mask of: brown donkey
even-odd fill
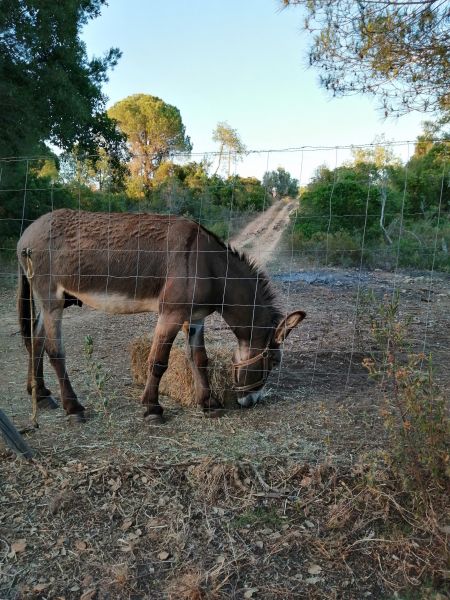
[[[305,312],[297,311],[285,316],[275,307],[275,296],[268,279],[247,257],[227,246],[214,235],[197,223],[183,217],[151,214],[94,213],[61,209],[40,217],[27,228],[18,243],[20,277],[18,307],[22,333],[30,356],[28,392],[34,375],[39,406],[57,406],[43,379],[43,356],[46,351],[58,377],[63,408],[76,420],[83,420],[84,408],[77,399],[66,370],[61,331],[63,309],[72,304],[83,304],[106,312],[126,314],[153,311],[159,314],[148,362],[148,378],[142,397],[146,420],[161,419],[163,410],[158,401],[159,382],[166,369],[172,344],[183,324],[187,323],[187,351],[192,367],[198,404],[210,416],[218,414],[222,406],[211,396],[207,374],[207,356],[204,344],[204,318],[215,311],[219,312],[237,337],[238,346],[233,355],[233,380],[241,406],[251,406],[257,402],[272,367],[279,362],[280,348],[288,333],[304,319]],[[34,327],[34,364],[31,364],[31,304],[37,303]],[[31,257],[34,274],[32,278],[32,298],[30,302],[30,282],[27,277],[27,254]]]

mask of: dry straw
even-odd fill
[[[162,377],[159,390],[161,394],[168,396],[177,401],[183,406],[192,407],[197,405],[194,388],[194,383],[190,363],[186,355],[185,350],[174,345],[171,350],[167,372]],[[231,354],[229,349],[213,348],[208,350],[208,374],[212,395],[227,408],[232,408],[236,407],[237,398],[236,393],[232,388],[231,369]],[[139,384],[145,384],[147,378],[148,364],[147,360],[151,346],[151,338],[146,334],[133,340],[130,345],[131,368],[134,381]]]

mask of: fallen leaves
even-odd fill
[[[121,530],[123,531],[127,531],[133,524],[133,520],[131,519],[125,519],[121,526]]]
[[[11,549],[10,556],[11,558],[18,554],[24,552],[27,546],[27,544],[26,539],[21,538],[11,544]]]
[[[319,566],[321,565],[313,564],[308,568],[308,573],[311,575],[317,575],[322,572],[322,567]]]
[[[85,541],[81,540],[76,540],[74,544],[75,548],[80,552],[82,552],[86,550],[87,548],[87,544]]]

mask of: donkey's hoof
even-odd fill
[[[59,408],[59,403],[53,398],[54,397],[50,395],[39,399],[37,404],[39,409],[49,409],[51,410]]]
[[[226,412],[224,408],[204,408],[203,410],[203,414],[204,418],[219,418],[223,416],[224,416],[225,412]]]
[[[154,413],[150,413],[148,414],[144,414],[144,421],[146,424],[153,425],[159,425],[163,423],[164,422],[163,415],[161,414]]]
[[[69,425],[77,425],[82,424],[86,422],[86,417],[84,411],[76,413],[68,414],[67,419]]]

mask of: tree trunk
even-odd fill
[[[387,232],[385,227],[384,224],[384,219],[385,209],[387,198],[387,193],[385,185],[385,184],[384,180],[383,183],[382,187],[380,191],[381,199],[381,207],[380,224],[380,228],[381,228],[386,239],[390,246],[391,244],[392,246],[392,240]]]

